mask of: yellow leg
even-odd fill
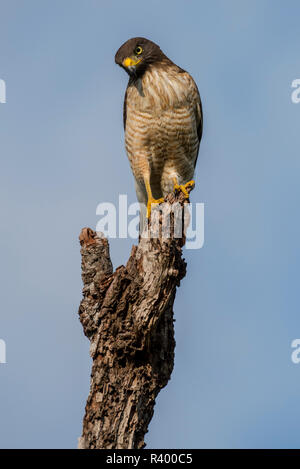
[[[154,199],[152,194],[151,187],[148,179],[145,182],[145,185],[148,197],[147,208],[147,218],[150,218],[151,214],[151,205],[154,204],[159,204],[163,202],[164,202],[164,198],[156,199]]]
[[[179,191],[181,191],[184,195],[186,199],[189,199],[189,193],[187,189],[189,188],[193,188],[195,184],[194,180],[189,181],[185,184],[183,185],[179,185],[177,180],[174,176],[173,180],[174,182],[174,192]]]

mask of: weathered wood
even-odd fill
[[[183,236],[176,238],[172,232],[170,238],[141,238],[138,246],[133,246],[127,265],[118,267],[114,273],[110,258],[108,241],[89,228],[84,228],[80,235],[82,262],[83,296],[79,310],[79,315],[85,334],[91,342],[90,351],[93,360],[90,391],[86,406],[82,436],[79,440],[79,448],[88,449],[124,449],[141,448],[145,446],[144,437],[153,414],[156,396],[169,380],[173,369],[175,343],[173,321],[173,305],[177,287],[186,272],[186,264],[182,256]],[[183,206],[185,202],[182,193],[175,195],[170,194],[166,199],[172,209],[174,202]],[[157,217],[155,224],[154,231],[158,229],[162,217]]]

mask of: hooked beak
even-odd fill
[[[122,64],[124,68],[129,69],[127,70],[131,73],[135,73],[136,70],[136,66],[140,63],[142,59],[138,59],[134,57],[128,57],[123,60]]]

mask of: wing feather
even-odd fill
[[[127,112],[127,91],[128,87],[127,86],[124,98],[123,109],[123,125],[125,131],[126,128]]]

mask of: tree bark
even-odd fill
[[[174,232],[174,216],[171,215],[171,236],[167,238],[160,233],[157,238],[141,238],[137,247],[133,246],[127,265],[118,267],[114,273],[110,257],[108,240],[89,228],[84,228],[80,235],[82,262],[83,296],[79,309],[79,317],[85,334],[90,341],[90,353],[93,360],[90,389],[85,411],[82,434],[78,447],[84,449],[126,449],[141,448],[145,447],[144,438],[153,415],[156,396],[169,380],[173,369],[175,344],[174,333],[173,305],[177,287],[186,272],[186,264],[182,256],[182,247],[185,241],[184,234],[177,238]],[[165,200],[170,212],[175,203],[181,207],[186,204],[182,193],[168,195]],[[151,226],[157,234],[162,225],[162,215],[158,210],[156,219],[151,221]]]

